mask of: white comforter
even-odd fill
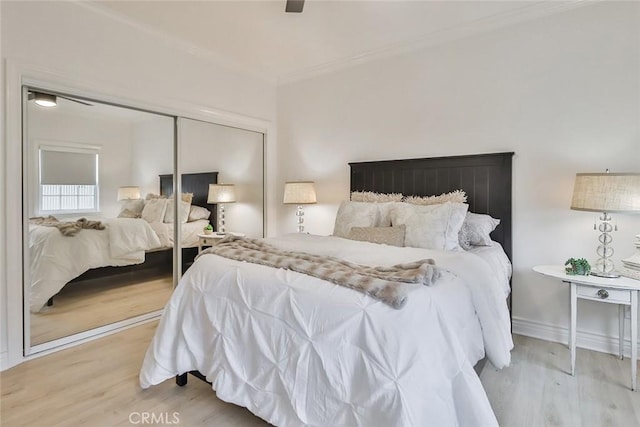
[[[186,273],[166,308],[155,336],[146,354],[140,374],[140,383],[143,389],[190,370],[199,370],[211,381],[219,398],[245,407],[277,426],[403,426],[452,425],[489,426],[497,423],[481,384],[472,366],[481,356],[482,344],[464,342],[462,338],[479,341],[481,332],[490,361],[499,368],[509,364],[512,344],[509,328],[509,316],[501,287],[493,282],[488,264],[475,255],[408,248],[397,248],[330,237],[292,235],[267,241],[281,248],[341,257],[353,262],[372,265],[389,265],[432,257],[442,270],[441,278],[430,287],[416,285],[403,309],[397,310],[358,292],[298,273],[235,261],[209,254],[200,257]]]
[[[31,293],[30,298],[30,310],[34,312],[41,310],[48,300],[57,293],[71,280],[92,268],[108,266],[120,266],[138,264],[145,261],[145,251],[161,248],[161,242],[156,233],[146,221],[139,219],[116,218],[101,221],[106,225],[106,230],[83,230],[73,237],[63,236],[56,227],[30,226],[29,236]]]

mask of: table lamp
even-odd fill
[[[299,181],[297,182],[285,182],[283,204],[293,204],[297,205],[296,215],[297,219],[298,232],[300,233],[304,232],[304,213],[303,204],[316,204],[316,194],[313,181]]]
[[[139,187],[135,186],[124,186],[118,188],[117,197],[117,201],[131,200],[135,200],[140,199],[140,191]]]
[[[213,204],[217,204],[219,209],[218,222],[218,234],[225,234],[225,209],[224,205],[227,203],[232,203],[236,202],[235,197],[235,188],[234,184],[210,184],[209,187],[208,198],[207,202]]]
[[[611,233],[618,226],[612,226],[610,213],[617,213],[640,212],[640,173],[609,173],[605,173],[576,173],[571,209],[585,211],[600,212],[600,223],[597,228],[600,232],[599,240],[600,244],[596,251],[599,257],[591,274],[596,276],[613,278],[621,276],[615,270],[615,265],[611,259],[615,250],[610,246],[613,240]]]

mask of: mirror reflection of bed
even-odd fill
[[[78,334],[73,339],[85,337],[83,332],[119,323],[131,318],[149,317],[163,308],[172,293],[178,274],[174,272],[174,217],[180,224],[182,238],[179,246],[183,271],[191,264],[198,251],[199,236],[210,222],[216,227],[217,205],[207,203],[209,186],[221,178],[235,186],[237,201],[227,205],[227,230],[240,232],[253,237],[262,237],[264,232],[263,199],[263,135],[257,132],[84,100],[88,105],[59,97],[55,108],[40,107],[25,95],[25,187],[24,208],[30,221],[25,227],[26,254],[25,291],[26,311],[26,354],[66,342],[63,338]],[[180,150],[181,189],[179,215],[174,215],[173,180],[176,145]],[[62,233],[75,228],[79,229],[72,237]],[[175,134],[176,122],[181,134]],[[86,224],[76,221],[86,217]]]
[[[118,188],[135,185],[142,191],[159,192],[159,174],[172,172],[172,164],[166,170],[164,165],[155,166],[146,161],[148,151],[153,150],[173,159],[174,135],[174,118],[91,101],[84,104],[57,97],[57,106],[50,108],[42,107],[30,101],[26,102],[27,146],[28,159],[26,175],[28,194],[25,200],[29,218],[54,217],[44,225],[29,224],[29,283],[25,286],[30,303],[30,344],[36,345],[162,309],[173,290],[172,250],[167,251],[156,259],[153,268],[141,269],[140,262],[148,259],[146,252],[156,249],[152,243],[142,251],[143,246],[131,247],[131,253],[118,254],[110,251],[109,227],[122,212],[125,201],[118,199]],[[81,217],[102,224],[107,230],[81,229],[74,235],[63,235],[60,224],[72,223]],[[122,236],[136,229],[131,226],[121,230]],[[128,265],[101,269],[105,265]]]
[[[89,259],[105,264],[113,262],[104,249],[93,244],[99,239],[106,239],[111,246],[117,236],[110,232],[119,227],[121,222],[129,223],[125,230],[130,240],[141,227],[146,233],[140,243],[152,248],[144,253],[144,262],[120,267],[109,266],[90,269],[67,283],[60,291],[50,296],[57,288],[37,287],[36,279],[40,278],[39,270],[52,271],[56,274],[66,274],[41,262],[32,262],[32,277],[35,277],[32,290],[31,340],[34,345],[120,321],[137,315],[154,312],[163,308],[173,289],[173,238],[174,228],[172,211],[173,193],[173,174],[164,174],[159,177],[158,190],[148,193],[142,200],[137,193],[136,198],[124,201],[117,218],[110,218],[102,221],[110,230],[83,230],[76,236],[62,236],[55,230],[33,230],[33,224],[31,233],[49,233],[48,241],[43,242],[42,247],[53,240],[70,248],[69,252],[96,251]],[[181,224],[183,260],[186,266],[196,254],[198,236],[209,223],[209,215],[214,221],[215,206],[207,203],[207,195],[209,184],[217,182],[217,172],[182,174],[182,195],[189,200],[180,202],[186,213]],[[161,204],[164,214],[155,219],[143,209]],[[89,267],[89,263],[83,263],[84,257],[80,255],[74,260],[62,260],[76,265],[82,269]],[[50,284],[59,286],[66,282],[66,278],[62,282]],[[158,236],[157,243],[149,243]],[[47,303],[41,307],[46,297]]]

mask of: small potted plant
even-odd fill
[[[204,231],[203,229],[205,235],[211,235],[213,232],[213,226],[210,224],[208,224],[205,228],[204,226]]]
[[[568,275],[589,275],[591,271],[591,267],[587,260],[583,258],[571,258],[566,261],[565,265],[565,273]]]

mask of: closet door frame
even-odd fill
[[[210,107],[176,101],[168,105],[166,99],[135,94],[135,97],[119,88],[106,86],[103,82],[98,82],[7,58],[5,72],[6,128],[5,178],[9,183],[18,185],[5,185],[6,190],[4,228],[5,246],[0,254],[4,256],[2,267],[6,274],[4,306],[0,310],[0,323],[6,332],[6,351],[0,359],[0,371],[27,360],[87,342],[158,318],[162,311],[150,313],[98,328],[55,341],[37,346],[37,352],[32,351],[27,334],[29,322],[24,320],[29,316],[28,303],[24,297],[24,255],[27,218],[23,203],[23,107],[23,86],[36,87],[53,92],[66,93],[90,100],[174,117],[174,188],[180,188],[180,175],[178,129],[178,117],[186,118],[255,131],[263,134],[263,191],[264,197],[263,210],[264,232],[267,236],[267,165],[268,142],[273,124],[269,121],[215,109]],[[174,244],[174,277],[179,278],[179,252]],[[177,229],[174,237],[180,237]],[[100,91],[93,89],[99,87]]]

